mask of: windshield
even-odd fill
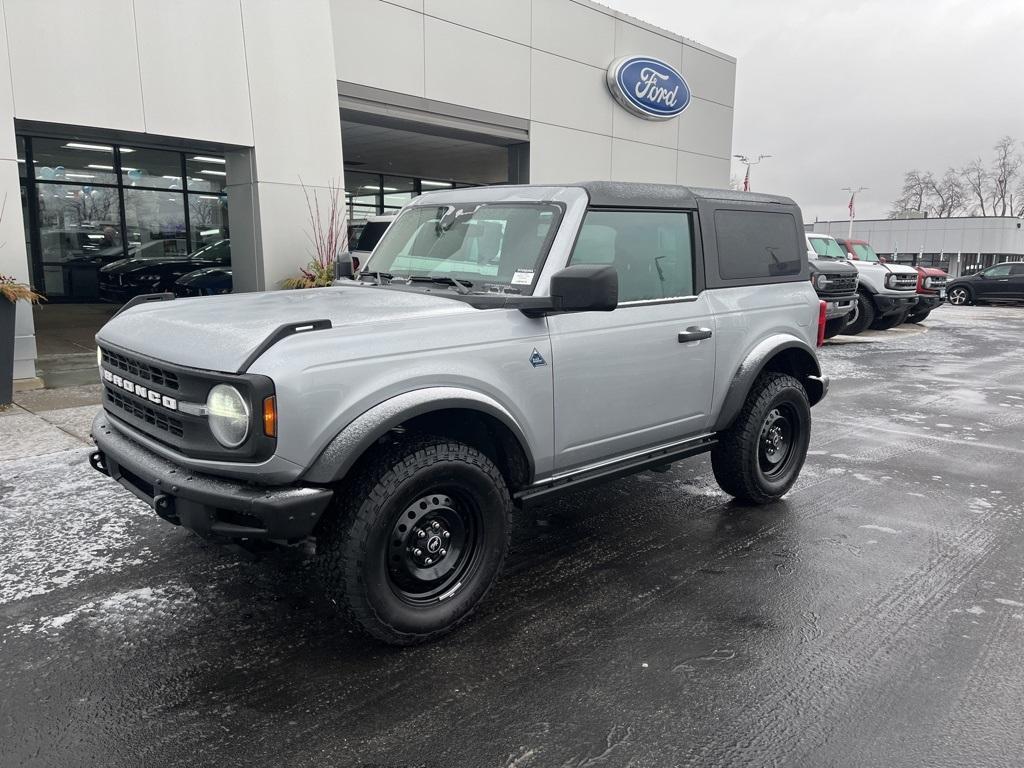
[[[852,247],[859,260],[867,262],[879,262],[879,257],[869,244],[858,244],[854,243]]]
[[[830,237],[810,237],[809,239],[813,249],[819,258],[838,259],[846,259],[847,255],[835,240]]]
[[[396,278],[454,278],[471,285],[474,290],[508,291],[526,294],[530,293],[561,214],[561,207],[551,203],[464,203],[459,205],[413,206],[403,211],[381,239],[364,271],[389,273]]]

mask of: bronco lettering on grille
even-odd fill
[[[167,396],[115,374],[103,368],[102,377],[105,382],[147,401],[173,411],[178,411],[178,403],[176,399]]]

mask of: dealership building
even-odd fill
[[[726,186],[729,180],[736,59],[588,0],[94,0],[0,0],[0,195],[8,201],[0,227],[0,274],[11,274],[47,295],[48,303],[34,313],[39,325],[100,297],[100,267],[125,257],[179,259],[230,237],[229,256],[236,291],[274,289],[310,258],[310,197],[323,207],[340,186],[350,223],[395,210],[420,193],[454,186],[596,179]],[[45,377],[46,347],[27,306],[18,306],[15,377],[24,386],[38,385],[36,360]],[[634,85],[656,97],[638,109],[621,72],[635,67]]]
[[[956,217],[944,218],[916,217],[894,219],[858,220],[853,223],[853,238],[868,241],[880,256],[911,265],[939,267],[954,276],[969,274],[1005,261],[1024,261],[1024,230],[1021,219],[1014,217]],[[850,227],[849,220],[819,221],[806,225],[806,230],[846,238]]]

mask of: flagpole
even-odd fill
[[[855,218],[855,196],[861,192],[870,189],[866,187],[860,187],[854,190],[852,187],[848,187],[843,190],[851,193],[850,199],[848,204],[849,214],[848,240],[852,240],[853,230],[853,225]]]
[[[748,156],[739,154],[733,156],[746,166],[746,174],[745,174],[743,191],[747,192],[751,191],[750,182],[750,169],[752,165],[756,165],[765,159],[773,156],[769,154],[759,154],[757,160],[750,160]]]

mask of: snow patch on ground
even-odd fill
[[[861,529],[872,530],[894,535],[902,532],[892,528],[873,524],[868,524],[857,526]]]
[[[999,604],[1013,607],[1017,607],[1024,608],[1024,602],[1003,598],[994,598],[994,602]]]

